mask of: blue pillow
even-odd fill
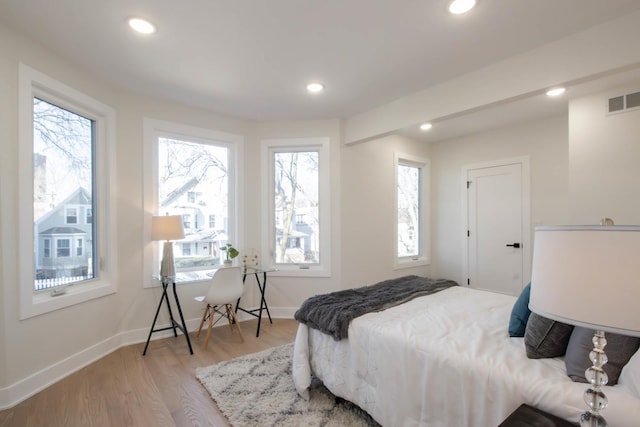
[[[530,283],[525,287],[516,301],[512,310],[510,318],[508,330],[511,337],[524,337],[527,322],[531,313],[528,307],[530,296]]]

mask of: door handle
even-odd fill
[[[515,243],[511,244],[508,244],[506,245],[507,247],[520,248],[520,243]]]

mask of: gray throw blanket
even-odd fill
[[[435,293],[441,290],[457,285],[457,283],[449,280],[441,279],[433,279],[412,275],[394,279],[386,280],[370,286],[333,292],[328,294],[318,295],[307,299],[295,314],[295,319],[301,323],[330,335],[337,341],[347,337],[349,324],[351,320],[367,313],[379,311],[404,303],[417,297]]]

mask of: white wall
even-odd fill
[[[570,101],[569,113],[570,186],[571,202],[570,210],[572,220],[578,224],[597,224],[602,217],[610,217],[618,224],[640,224],[640,110],[607,115],[605,107],[608,97],[640,91],[640,82],[634,85],[615,89]]]
[[[360,144],[344,145],[342,151],[342,231],[343,277],[344,287],[350,287],[368,285],[381,280],[408,274],[428,275],[430,267],[416,267],[394,271],[394,251],[395,227],[394,212],[395,202],[394,153],[411,155],[429,159],[430,145],[399,136],[388,136]]]
[[[142,289],[142,247],[144,243],[143,227],[142,182],[144,172],[142,167],[143,117],[149,117],[243,135],[250,126],[249,122],[159,100],[131,94],[111,86],[105,81],[55,56],[4,27],[0,26],[0,128],[0,236],[1,240],[0,277],[2,297],[0,361],[0,407],[18,399],[68,372],[73,365],[83,364],[112,350],[122,343],[145,339],[160,297],[160,289]],[[116,187],[113,192],[118,228],[111,237],[117,241],[118,265],[118,290],[115,294],[21,321],[18,314],[19,299],[18,253],[6,248],[17,248],[20,237],[17,232],[19,194],[18,189],[18,66],[21,62],[114,108],[117,114]],[[204,283],[179,287],[186,319],[197,319],[202,308],[191,299],[204,291]]]
[[[484,162],[528,156],[530,160],[531,180],[531,219],[534,224],[555,224],[568,222],[568,135],[567,115],[563,115],[442,142],[433,145],[432,150],[433,178],[433,205],[434,259],[435,275],[450,278],[464,284],[467,279],[462,277],[462,268],[464,244],[463,234],[466,230],[462,210],[466,189],[462,184],[462,176],[463,166]]]
[[[390,145],[397,144],[402,153],[423,154],[423,147],[403,138],[387,138],[382,152],[374,153],[381,145],[375,142],[370,146],[344,147],[341,141],[341,125],[339,120],[256,123],[131,93],[110,85],[106,80],[62,59],[0,25],[0,139],[0,387],[0,408],[11,405],[82,366],[124,344],[145,341],[161,294],[159,288],[143,288],[143,247],[146,243],[143,227],[143,121],[145,117],[239,135],[244,138],[244,186],[240,195],[244,208],[240,215],[243,241],[238,243],[239,248],[261,248],[262,228],[260,141],[267,138],[310,137],[329,137],[331,141],[331,245],[332,277],[326,278],[270,277],[267,298],[273,315],[290,316],[305,299],[312,295],[407,273],[393,270],[375,232],[387,219],[385,211],[376,209],[366,215],[364,220],[358,205],[350,202],[344,207],[345,194],[369,190],[368,185],[384,173],[392,183],[393,158]],[[118,227],[112,237],[116,241],[118,257],[118,290],[115,294],[21,321],[18,314],[19,296],[18,255],[16,251],[20,237],[15,226],[18,220],[18,90],[18,66],[21,62],[115,109],[117,114],[116,187],[113,193]],[[192,297],[203,294],[207,283],[179,285],[178,289],[185,317],[192,328],[198,324],[202,308]],[[353,230],[364,228],[371,236],[361,240],[354,240],[344,247],[343,221]],[[371,187],[373,204],[393,202],[385,199],[379,201],[380,191]],[[383,256],[390,264],[372,265],[371,260]],[[256,293],[249,291],[247,302],[257,305]],[[346,168],[341,159],[346,156],[356,169]],[[161,312],[160,324],[166,323],[166,315]],[[348,253],[348,262],[341,262],[344,253]],[[348,281],[341,280],[346,273]]]

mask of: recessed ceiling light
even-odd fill
[[[553,88],[547,91],[546,94],[547,96],[554,97],[558,96],[563,94],[566,90],[564,87],[556,87],[558,88]]]
[[[424,123],[420,125],[420,129],[423,131],[426,131],[431,129],[432,128],[432,124],[430,123]]]
[[[128,21],[129,26],[136,31],[142,34],[150,34],[155,33],[156,29],[154,25],[148,21],[144,19],[140,18],[130,18]]]
[[[306,86],[306,87],[309,92],[314,93],[318,93],[323,91],[324,89],[324,85],[320,83],[311,83]]]
[[[453,14],[463,14],[467,12],[473,8],[476,4],[476,0],[453,0],[449,5],[449,12]]]

